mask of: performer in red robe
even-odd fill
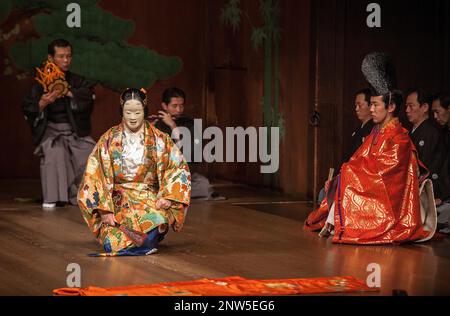
[[[363,72],[375,93],[371,100],[370,108],[373,120],[377,124],[370,135],[347,163],[343,163],[339,175],[329,183],[327,195],[318,209],[311,213],[305,223],[305,230],[321,230],[320,237],[334,234],[333,243],[370,244],[398,243],[412,241],[425,241],[431,239],[436,229],[436,209],[433,202],[432,185],[428,179],[421,183],[419,176],[419,162],[416,150],[408,135],[408,131],[403,128],[397,117],[403,100],[401,92],[393,89],[395,85],[395,71],[387,56],[379,53],[367,55],[363,63]],[[420,183],[422,187],[422,202],[418,192]]]

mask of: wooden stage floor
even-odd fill
[[[178,234],[171,232],[159,247],[159,253],[146,257],[90,258],[86,254],[102,250],[90,234],[76,207],[59,208],[53,211],[43,211],[37,203],[14,202],[14,198],[34,197],[39,196],[39,181],[0,181],[0,295],[50,295],[55,288],[66,287],[67,264],[78,263],[81,268],[81,285],[106,287],[234,276],[262,279],[281,278],[299,278],[337,276],[354,276],[364,280],[368,277],[367,266],[373,262],[381,266],[381,291],[369,295],[392,295],[394,289],[404,290],[410,295],[450,295],[450,238],[433,241],[429,243],[399,246],[367,246],[335,245],[329,240],[317,238],[317,234],[303,231],[302,224],[311,208],[307,203],[295,201],[275,193],[238,186],[222,185],[218,189],[221,194],[227,196],[227,200],[214,202],[194,201],[189,210],[184,230]]]

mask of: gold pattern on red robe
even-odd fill
[[[335,206],[333,243],[372,244],[399,243],[424,239],[435,232],[425,231],[422,222],[420,209],[418,167],[418,162],[416,150],[409,137],[407,130],[403,128],[399,120],[395,118],[382,128],[376,126],[370,135],[347,163],[343,164],[340,173],[336,179],[336,189],[330,200],[325,198],[319,208],[310,214],[305,223],[305,230],[318,230],[324,226],[329,212],[328,204],[331,200]]]

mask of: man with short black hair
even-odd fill
[[[192,180],[191,183],[191,198],[198,198],[220,200],[225,198],[218,195],[218,193],[214,191],[208,179],[199,173],[199,163],[194,163],[194,155],[195,147],[199,145],[194,141],[195,130],[194,119],[184,113],[184,106],[186,99],[186,95],[184,91],[176,87],[172,87],[167,89],[163,92],[161,104],[162,108],[157,115],[150,116],[150,120],[152,120],[155,127],[171,136],[175,143],[180,144],[180,137],[182,133],[180,132],[179,127],[187,128],[189,130],[191,139],[185,143],[190,143],[190,153],[185,148],[181,148],[190,168]],[[203,131],[199,131],[201,135]]]
[[[441,126],[450,128],[450,94],[444,93],[439,93],[433,97],[432,108],[433,115],[436,120]]]
[[[64,39],[56,39],[48,45],[48,60],[46,65],[51,65],[50,69],[60,76],[59,86],[66,86],[66,90],[62,88],[52,90],[42,82],[34,81],[30,93],[23,99],[22,106],[25,117],[31,128],[33,140],[37,147],[34,153],[40,157],[40,169],[43,200],[42,208],[47,209],[54,209],[58,203],[69,203],[76,205],[78,187],[86,165],[87,159],[95,145],[95,141],[90,137],[91,129],[90,117],[92,112],[94,95],[92,87],[84,78],[69,71],[72,60],[72,45]]]
[[[360,90],[355,93],[355,113],[358,119],[362,123],[355,130],[352,135],[352,139],[350,147],[345,154],[343,162],[348,161],[357,149],[361,146],[365,139],[371,132],[374,126],[370,110],[370,99],[372,95],[370,89],[366,88]]]
[[[434,124],[429,116],[431,109],[431,96],[428,92],[421,88],[409,89],[406,95],[406,114],[409,121],[412,125],[409,134],[417,150],[420,160],[422,161],[429,171],[429,178],[432,180],[434,188],[437,188],[440,170],[442,163],[442,157],[440,143],[440,132]],[[435,189],[435,197],[438,197],[438,191]]]
[[[436,201],[438,216],[438,223],[440,232],[450,233],[450,95],[444,93],[440,93],[433,97],[432,108],[435,120],[442,126],[442,139],[441,144],[443,156],[443,162],[440,171],[440,175],[437,188],[439,194]]]
[[[358,90],[355,94],[354,104],[356,117],[357,117],[361,124],[356,128],[352,134],[351,139],[351,143],[345,152],[343,159],[339,166],[335,168],[335,172],[339,171],[342,164],[348,161],[356,151],[363,143],[366,137],[369,136],[374,126],[370,110],[370,101],[372,94],[371,90],[368,88]],[[325,190],[323,187],[319,193],[318,200],[319,205],[325,197]]]

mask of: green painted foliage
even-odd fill
[[[94,82],[97,82],[107,87],[117,90],[129,87],[150,87],[159,79],[163,79],[175,75],[181,67],[181,59],[174,57],[166,57],[144,47],[134,47],[127,45],[120,45],[115,42],[102,43],[81,39],[66,37],[73,44],[74,54],[71,70],[76,73],[81,75]],[[27,69],[33,69],[44,61],[43,56],[47,56],[47,45],[54,37],[43,37],[39,39],[33,39],[25,43],[15,43],[11,49],[11,54],[16,63],[21,67]],[[56,37],[61,37],[61,34],[55,34]]]
[[[89,80],[115,90],[119,90],[129,87],[151,87],[156,81],[168,78],[178,73],[183,65],[180,58],[163,56],[145,47],[131,46],[125,42],[134,31],[134,21],[123,19],[103,10],[96,5],[99,0],[79,0],[75,1],[63,0],[32,1],[28,0],[1,0],[2,6],[6,7],[4,3],[9,3],[12,9],[25,11],[39,9],[32,18],[33,25],[41,37],[29,39],[25,42],[17,42],[12,45],[10,53],[11,58],[17,66],[26,70],[32,70],[46,60],[47,54],[47,45],[56,38],[65,38],[72,44],[74,51],[71,70],[85,77]],[[68,28],[66,21],[71,12],[66,11],[67,5],[72,2],[81,5],[81,28]]]
[[[264,85],[262,102],[263,106],[263,117],[264,125],[268,127],[280,127],[280,137],[284,137],[285,128],[285,124],[282,113],[279,112],[280,83],[279,74],[279,64],[280,60],[279,51],[279,43],[281,39],[281,33],[280,22],[281,10],[279,0],[259,0],[259,13],[263,24],[259,26],[253,25],[249,19],[249,15],[241,10],[241,4],[239,0],[228,0],[222,11],[221,20],[224,25],[232,28],[235,33],[240,28],[242,16],[247,17],[252,31],[250,40],[254,49],[264,48]]]
[[[0,2],[0,24],[4,22],[7,18],[11,12],[13,8],[13,4],[11,0],[3,0],[1,1]]]
[[[222,10],[221,17],[221,22],[227,26],[232,28],[234,33],[235,33],[239,30],[241,22],[241,18],[242,12],[240,8],[240,0],[229,0],[229,1],[226,5]]]
[[[251,41],[255,50],[259,48],[264,42],[267,38],[267,35],[263,28],[259,27],[259,28],[254,27],[256,28],[253,28],[251,36]]]
[[[82,7],[82,20],[80,28],[70,28],[66,26],[66,21],[69,14],[65,9],[60,9],[51,14],[41,14],[35,15],[32,19],[34,25],[37,31],[44,36],[48,36],[53,34],[59,29],[64,33],[64,37],[88,38],[92,40],[103,42],[115,41],[120,42],[124,41],[131,35],[134,30],[134,22],[119,18],[108,12],[104,11],[95,5]]]
[[[15,9],[23,10],[26,9],[43,8],[47,8],[52,10],[56,10],[60,9],[65,10],[68,4],[72,3],[76,3],[83,7],[97,4],[100,0],[75,0],[77,1],[71,0],[10,0],[12,3]]]

